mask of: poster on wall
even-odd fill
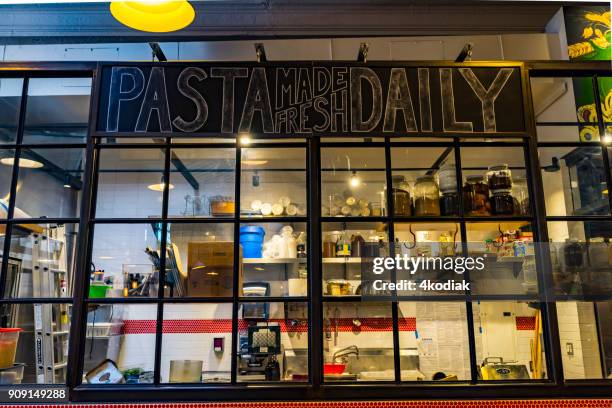
[[[575,61],[612,61],[611,14],[609,6],[571,6],[564,8],[565,23],[567,38],[569,59]],[[594,100],[594,90],[592,78],[573,78],[573,84],[577,113],[578,123],[597,122],[597,117]],[[598,88],[604,122],[612,122],[612,78],[599,77],[598,82]],[[580,140],[584,142],[598,141],[600,137],[597,125],[585,124],[580,127]],[[612,125],[606,129],[612,132]]]

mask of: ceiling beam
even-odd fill
[[[105,3],[0,6],[0,40],[5,44],[70,43],[160,41],[197,41],[229,39],[302,38],[448,35],[520,33],[543,32],[546,24],[559,8],[559,3],[535,2],[479,2],[463,0],[452,1],[362,0],[291,0],[238,0],[210,1],[193,2],[196,9],[196,19],[192,25],[178,32],[165,34],[144,33],[124,27],[112,17]]]

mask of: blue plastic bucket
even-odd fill
[[[265,232],[263,228],[258,226],[241,226],[240,229],[240,243],[242,247],[243,251],[243,258],[262,258],[262,251],[263,243]]]

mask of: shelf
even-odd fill
[[[357,264],[361,263],[362,259],[363,258],[357,257],[336,257],[332,258],[324,258],[322,259],[322,263],[327,264]]]
[[[243,258],[242,261],[243,264],[290,264],[303,263],[307,263],[307,258]]]

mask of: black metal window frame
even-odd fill
[[[529,78],[539,76],[590,76],[596,79],[597,75],[612,76],[612,70],[604,63],[580,63],[548,62],[543,63],[520,63],[526,131],[523,135],[497,135],[519,139],[509,141],[501,139],[491,142],[454,136],[445,141],[425,142],[397,142],[388,136],[372,143],[346,142],[330,142],[316,138],[305,139],[303,143],[287,143],[280,139],[270,143],[257,143],[257,138],[248,148],[297,147],[306,149],[307,216],[292,218],[287,221],[308,223],[308,296],[298,298],[266,298],[262,300],[285,302],[308,302],[309,316],[309,383],[297,385],[292,383],[258,384],[239,383],[235,381],[238,306],[243,299],[238,297],[238,274],[234,274],[233,298],[163,298],[163,291],[154,299],[87,299],[89,262],[91,258],[93,231],[97,223],[139,223],[143,219],[95,219],[97,177],[101,149],[125,148],[164,149],[164,174],[169,177],[171,165],[170,158],[172,148],[209,147],[230,147],[236,149],[235,190],[236,213],[232,219],[174,219],[168,216],[168,188],[163,192],[161,249],[165,246],[167,227],[170,222],[209,223],[230,223],[234,224],[234,245],[238,245],[240,223],[254,220],[240,218],[241,147],[235,143],[172,143],[172,136],[153,143],[133,143],[107,144],[99,137],[95,137],[94,118],[97,113],[100,65],[83,63],[0,64],[0,77],[24,78],[23,90],[16,144],[0,147],[16,149],[17,158],[22,148],[85,148],[87,157],[82,198],[81,216],[77,219],[28,219],[29,223],[62,222],[79,222],[78,267],[72,299],[0,299],[0,304],[21,303],[73,303],[67,382],[72,402],[116,401],[121,395],[121,401],[252,400],[477,398],[591,397],[612,395],[612,383],[608,380],[586,380],[568,381],[564,380],[554,298],[545,293],[547,301],[541,303],[544,328],[545,350],[548,379],[525,382],[478,382],[471,300],[517,300],[516,296],[505,298],[467,295],[458,299],[466,302],[472,380],[453,384],[401,382],[399,363],[398,301],[391,302],[394,331],[393,344],[395,355],[395,382],[349,384],[327,383],[323,381],[322,334],[323,302],[343,302],[357,299],[323,297],[322,286],[321,239],[322,223],[340,220],[321,217],[321,149],[328,147],[363,147],[376,146],[385,148],[387,185],[392,186],[391,149],[395,147],[453,147],[458,181],[461,182],[461,147],[495,146],[522,147],[525,155],[525,165],[529,181],[531,213],[528,217],[445,217],[428,219],[421,217],[395,217],[390,207],[386,217],[344,218],[340,221],[379,221],[389,224],[389,240],[393,243],[395,222],[456,222],[460,224],[463,239],[467,239],[466,222],[531,221],[537,241],[548,242],[547,221],[558,219],[546,215],[538,152],[535,123]],[[154,385],[97,386],[81,384],[84,353],[87,307],[91,303],[134,304],[150,303],[157,306],[157,316]],[[161,342],[164,303],[232,303],[232,384],[177,385],[160,383]],[[70,145],[29,145],[23,143],[28,81],[35,77],[93,77],[94,83],[91,98],[89,132],[86,144]],[[4,252],[8,257],[11,226],[21,221],[12,219],[19,167],[13,166],[11,197],[7,219],[0,222],[7,227]],[[538,254],[538,285],[546,291],[550,261],[548,254]],[[497,62],[466,63],[465,66],[503,66],[508,64]],[[597,100],[600,134],[604,129],[600,105]],[[610,164],[605,160],[606,176],[610,185]],[[412,297],[401,301],[438,300],[432,297],[417,299]],[[596,219],[611,221],[612,216],[596,216]],[[487,134],[474,133],[473,138],[491,137]],[[276,222],[284,219],[270,218],[259,222]],[[162,271],[165,263],[165,252],[161,251]],[[7,262],[3,262],[2,276],[6,276]],[[388,187],[388,201],[392,206],[391,191]],[[234,266],[238,261],[238,252],[234,251]],[[579,222],[580,217],[570,217],[563,218]],[[0,294],[4,283],[0,280]],[[161,273],[160,289],[164,279]]]

